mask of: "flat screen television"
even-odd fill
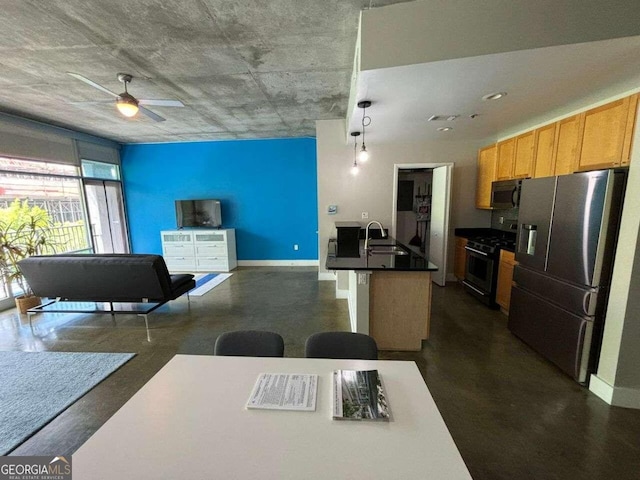
[[[210,199],[200,199],[196,200],[175,200],[177,225],[178,228],[193,227],[218,228],[222,225],[221,210],[221,205],[220,200]]]

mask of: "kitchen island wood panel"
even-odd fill
[[[373,271],[370,277],[369,297],[370,335],[376,340],[379,350],[389,350],[420,351],[422,347],[422,340],[429,337],[431,305],[431,292],[432,284],[430,272],[409,272]]]

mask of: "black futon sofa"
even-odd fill
[[[59,255],[33,256],[19,262],[19,267],[36,296],[57,299],[28,310],[29,320],[36,313],[52,312],[121,313],[134,313],[144,317],[149,340],[147,314],[169,301],[177,298],[195,287],[194,275],[188,274],[170,275],[162,256],[147,254],[112,254],[72,255]],[[83,308],[69,302],[109,302],[109,308]]]

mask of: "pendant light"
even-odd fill
[[[351,174],[355,176],[359,173],[359,168],[357,162],[357,138],[360,134],[360,132],[359,131],[355,131],[350,133],[350,134],[354,139],[354,159],[353,164],[351,168]]]
[[[362,126],[362,132],[363,140],[361,149],[359,155],[359,160],[362,162],[366,162],[369,158],[369,153],[367,150],[365,142],[365,127],[371,125],[371,118],[368,116],[366,116],[366,108],[371,107],[372,101],[364,100],[357,103],[358,107],[363,109]]]

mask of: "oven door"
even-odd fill
[[[465,246],[467,258],[464,284],[470,292],[484,299],[489,303],[494,303],[494,296],[493,287],[495,283],[495,259],[487,253]]]

